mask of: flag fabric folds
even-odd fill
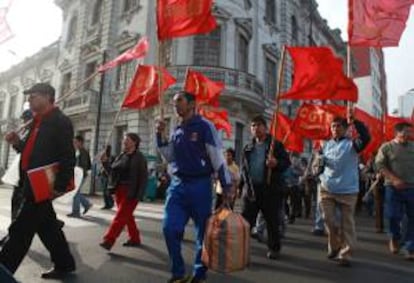
[[[409,16],[411,6],[414,2],[413,0],[349,0],[349,14],[348,31],[349,45],[358,46],[383,47],[398,46],[402,34],[406,26],[406,23]]]
[[[228,118],[228,113],[226,110],[213,107],[202,106],[198,108],[198,110],[199,114],[207,119],[213,123],[217,129],[218,130],[222,130],[226,133],[227,137],[231,137],[232,128],[231,124]]]
[[[134,59],[139,59],[145,57],[149,49],[149,45],[148,38],[144,36],[137,43],[133,48],[129,49],[114,59],[99,67],[98,70],[100,72],[104,72],[121,64],[125,63]]]
[[[331,49],[327,47],[287,47],[294,64],[294,75],[292,87],[287,93],[281,95],[281,99],[308,100],[345,100],[355,102],[358,100],[358,93],[357,88],[352,79],[348,78],[343,71],[343,63],[342,59],[335,57]]]
[[[212,10],[213,0],[157,0],[157,25],[158,39],[163,40],[171,38],[187,36],[198,34],[209,33],[217,27],[217,23],[215,18],[212,14]]]
[[[274,117],[270,129],[270,133],[274,138],[283,143],[285,148],[289,151],[297,152],[298,153],[302,153],[304,149],[303,137],[297,134],[292,128],[292,121],[284,114],[279,112]]]
[[[195,95],[197,105],[207,104],[218,107],[219,105],[219,96],[221,92],[224,88],[224,82],[218,82],[211,80],[201,73],[193,71],[189,69],[186,78],[184,87],[185,91],[186,91]]]
[[[127,94],[122,104],[122,107],[136,109],[142,109],[154,106],[160,102],[160,92],[159,81],[161,78],[161,91],[164,91],[176,82],[176,79],[164,68],[159,69],[159,68],[154,66],[148,65],[139,65],[136,71],[133,79],[130,86]]]

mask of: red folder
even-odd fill
[[[30,181],[35,202],[38,203],[47,200],[52,199],[54,195],[54,185],[57,174],[59,170],[59,162],[54,163],[32,169],[27,171],[27,174]],[[74,181],[72,177],[66,189],[66,193],[74,189]]]

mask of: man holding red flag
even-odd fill
[[[323,146],[321,151],[324,165],[323,171],[320,176],[320,203],[322,210],[326,228],[328,235],[328,259],[337,260],[340,265],[345,266],[350,266],[350,259],[356,239],[354,212],[359,190],[359,177],[358,168],[359,158],[358,154],[366,147],[370,140],[370,136],[368,130],[362,122],[353,119],[353,113],[347,112],[348,121],[352,121],[359,136],[354,139],[346,137],[346,133],[349,125],[346,119],[341,117],[334,118],[331,124],[331,131],[332,137]],[[338,207],[342,218],[339,229],[336,224],[336,213]]]
[[[231,176],[225,163],[223,156],[221,144],[218,134],[212,123],[195,113],[195,96],[185,91],[180,91],[174,95],[173,99],[176,112],[180,117],[182,121],[175,129],[169,142],[165,136],[165,123],[159,122],[157,126],[156,135],[158,148],[163,156],[170,164],[173,176],[167,194],[164,217],[163,228],[165,239],[172,264],[172,276],[168,283],[192,283],[205,282],[207,268],[201,261],[202,248],[207,221],[211,213],[212,203],[212,173],[216,171],[223,190],[223,198],[228,202],[228,194],[232,186]],[[186,224],[191,216],[196,230],[196,252],[192,279],[185,276],[185,267],[183,258],[181,254],[181,245]]]

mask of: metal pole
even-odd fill
[[[99,137],[100,129],[101,115],[103,98],[103,94],[105,82],[105,72],[102,72],[101,75],[99,91],[98,96],[98,106],[95,127],[94,147],[93,150],[93,158],[95,159],[99,149]],[[92,195],[96,194],[96,164],[97,160],[94,160],[93,165],[91,176],[91,180],[90,195]],[[107,53],[105,49],[103,52],[102,63],[102,65],[105,64],[107,57]]]

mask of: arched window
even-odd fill
[[[67,40],[68,43],[73,41],[75,39],[77,27],[77,17],[76,15],[72,17],[70,21],[69,26]]]
[[[101,0],[97,0],[94,5],[93,12],[92,16],[91,25],[93,25],[97,24],[100,20],[102,11],[103,1]]]
[[[238,54],[237,59],[238,69],[245,72],[248,72],[249,54],[249,41],[243,34],[239,33],[238,36],[237,41],[238,47],[237,45]]]

